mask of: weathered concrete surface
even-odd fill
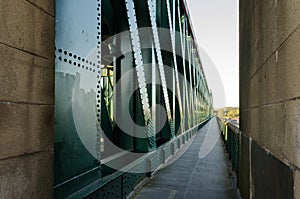
[[[0,44],[0,58],[1,56],[0,71],[1,84],[0,91],[0,101],[22,102],[34,104],[54,104],[54,72],[53,61],[35,56],[8,46]]]
[[[289,199],[293,199],[294,193],[294,187],[293,170],[288,166],[272,155],[270,154],[254,142],[253,142],[251,146],[251,166],[252,184],[254,185],[252,188],[252,194],[254,198],[276,198],[280,199],[282,198]]]
[[[32,198],[53,198],[51,197],[53,190],[53,155],[49,153],[38,153],[30,155],[4,160],[0,160],[0,198],[3,199]]]
[[[237,190],[235,187],[230,165],[224,151],[224,147],[219,136],[216,139],[216,143],[206,157],[202,158],[199,158],[199,152],[202,145],[207,134],[215,133],[220,135],[219,128],[216,119],[212,119],[209,123],[204,126],[196,136],[192,144],[182,156],[170,165],[162,169],[140,190],[135,198],[139,199],[162,198],[179,198],[177,199],[188,198],[190,199],[195,198],[207,198],[211,199],[216,198],[220,199],[225,198],[231,199],[238,198]],[[212,145],[214,142],[214,138],[210,139]]]
[[[0,111],[3,116],[0,121],[1,130],[0,137],[1,142],[0,147],[0,160],[18,156],[37,152],[42,151],[47,151],[53,148],[53,141],[54,137],[53,134],[54,130],[53,111],[53,106],[32,105],[24,104],[4,103],[0,103]]]
[[[0,43],[3,43],[36,55],[47,58],[52,59],[54,58],[54,41],[55,35],[53,34],[55,21],[54,17],[46,13],[42,10],[25,0],[12,0],[8,1],[4,0],[0,0],[1,7],[0,8],[0,33]],[[46,2],[54,2],[53,0],[49,1]]]
[[[257,148],[261,148],[258,153],[270,152],[272,156],[283,164],[282,168],[287,168],[287,171],[279,171],[279,167],[273,168],[280,179],[284,176],[281,172],[288,172],[288,168],[292,168],[293,177],[295,177],[295,170],[299,169],[300,164],[300,145],[299,116],[300,108],[299,104],[300,92],[300,84],[299,80],[300,74],[299,66],[300,60],[300,0],[282,1],[283,0],[270,1],[256,1],[240,0],[240,110],[241,116],[240,129],[249,139],[253,139],[253,143],[257,143]],[[258,182],[254,178],[255,173],[251,172],[250,180],[239,186],[250,184],[253,197],[264,196],[268,190],[259,188]],[[250,168],[258,174],[257,166],[257,160],[250,160]],[[291,188],[284,186],[278,186],[277,196]],[[245,155],[252,158],[251,151],[241,148],[241,156]],[[240,173],[241,176],[247,176],[249,172],[246,167]],[[267,158],[265,164],[272,166],[273,159]],[[277,184],[273,183],[269,183],[269,190],[273,190]],[[266,173],[264,176],[267,180],[273,177],[271,173]],[[251,196],[251,192],[240,193],[247,198]],[[299,193],[296,186],[293,198]],[[295,178],[294,182],[287,185],[292,186],[297,183]],[[242,161],[247,162],[245,157]],[[260,154],[262,158],[265,155]]]
[[[54,105],[54,26],[55,22],[54,15],[55,0],[12,0],[10,1],[0,0],[0,55],[1,59],[0,66],[0,172],[0,198],[53,198],[53,171]]]
[[[294,163],[299,169],[300,167],[300,99],[292,101],[290,101],[286,102],[286,131],[289,132],[285,134],[285,141],[283,147],[284,147],[285,157],[288,157],[290,161]]]
[[[55,15],[55,1],[51,0],[26,0],[42,10],[46,12],[48,13],[46,14],[50,14],[49,15],[54,17]]]

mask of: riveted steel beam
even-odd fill
[[[186,63],[185,59],[186,61],[186,34],[187,36],[186,27],[186,18],[183,18],[185,19],[179,22],[180,34],[181,45],[182,49],[183,63],[184,80],[183,85],[184,83],[186,101],[189,102],[190,102],[189,98],[189,94],[190,94],[188,91],[187,78]],[[191,126],[191,122],[193,119],[194,115],[194,111],[191,111],[192,110],[195,110],[194,107],[190,110],[190,108],[189,103],[184,104],[187,106],[187,114],[192,117],[188,117],[188,128],[192,127]],[[193,105],[193,103],[192,102],[191,105],[192,107]],[[178,14],[179,16],[180,18],[180,14]],[[193,114],[190,114],[191,113]]]
[[[178,97],[179,107],[179,111],[182,115],[183,114],[182,105],[181,90],[180,92],[179,78],[177,62],[176,54],[175,37],[175,2],[174,0],[173,7],[173,25],[172,23],[171,16],[171,12],[169,0],[166,0],[167,4],[167,9],[169,25],[170,32],[171,38],[172,47],[174,63],[175,72],[176,84],[177,91]],[[183,125],[181,125],[181,130],[183,133]],[[182,116],[181,114],[180,119],[181,117],[181,122],[183,121]]]
[[[171,136],[174,137],[175,137],[175,133],[172,116],[171,113],[171,108],[170,106],[166,80],[163,62],[161,51],[160,43],[158,33],[157,27],[156,20],[155,2],[152,0],[147,0],[150,16],[151,25],[154,42],[154,45],[157,57],[159,71],[162,87],[165,104],[167,113],[168,121],[171,131]]]
[[[148,94],[147,90],[146,85],[145,75],[143,65],[143,59],[141,49],[140,40],[137,22],[135,9],[134,2],[133,0],[125,0],[128,18],[131,39],[133,52],[134,56],[134,60],[136,65],[137,76],[138,82],[138,86],[140,91],[140,95],[142,102],[142,107],[144,118],[146,128],[147,126],[148,142],[148,150],[152,150],[152,149],[156,148],[156,144],[155,133],[153,127],[153,123],[151,117]]]
[[[100,162],[101,158],[101,148],[105,147],[101,145],[105,144],[101,141],[103,141],[102,134],[103,132],[101,126],[101,83],[102,79],[101,63],[101,31],[97,31],[97,44],[98,42],[97,49],[97,73],[101,75],[98,75],[98,79],[96,91],[97,95],[95,96],[97,97],[96,101],[97,119],[98,123],[97,123],[96,150],[97,158]],[[101,1],[98,1],[97,10],[97,21],[98,23],[97,30],[101,30]]]

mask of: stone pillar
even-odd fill
[[[300,185],[299,181],[300,161],[300,44],[300,0],[294,0],[289,1],[281,0],[255,1],[244,0],[240,0],[240,107],[241,117],[240,128],[242,132],[241,139],[240,170],[240,182],[239,187],[243,198],[300,198]]]
[[[0,81],[0,198],[53,198],[53,146],[54,130],[54,70],[55,4],[55,0],[0,0]]]

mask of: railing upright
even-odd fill
[[[232,123],[222,119],[218,118],[218,121],[221,132],[221,135],[225,144],[226,151],[228,152],[229,158],[232,164],[232,168],[235,172],[238,179],[239,169],[239,141],[240,131],[238,126]]]

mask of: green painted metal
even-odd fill
[[[220,129],[222,132],[222,137],[225,143],[225,146],[227,151],[229,155],[229,158],[232,164],[232,168],[236,173],[238,177],[239,169],[239,147],[240,143],[239,142],[239,138],[240,134],[239,127],[234,124],[231,123],[226,121],[222,121],[222,120],[218,118],[218,121]]]
[[[75,198],[89,197],[106,198],[122,198],[129,194],[137,184],[145,177],[147,172],[135,175],[130,169],[150,168],[155,169],[170,156],[200,128],[209,119],[213,112],[212,103],[212,96],[208,88],[196,45],[191,41],[194,36],[191,27],[190,19],[181,0],[141,0],[137,1],[129,0],[93,0],[89,1],[79,0],[56,0],[56,9],[55,94],[55,159],[54,192],[55,198],[63,198],[71,195]],[[134,124],[147,127],[149,138],[139,138],[124,132],[116,122],[116,117],[125,118],[128,109]],[[129,172],[121,172],[107,166],[104,162],[115,161],[122,163],[122,159],[127,156],[112,149],[114,144],[124,151],[147,154],[135,162],[125,165]],[[152,43],[152,48],[139,48],[132,52],[122,53],[128,44],[140,41],[134,37],[133,32],[140,33],[136,28],[150,27],[149,39]],[[155,136],[156,128],[161,121],[161,116],[153,110],[149,108],[157,103],[167,110],[167,121]],[[140,61],[153,65],[144,69],[131,79],[126,79],[116,88],[116,83],[129,71],[133,69],[141,69]],[[111,36],[131,29],[130,41],[124,45],[121,40],[117,39],[107,42]],[[140,80],[142,72],[143,79],[160,79],[161,85],[146,85]],[[137,89],[130,98],[129,104],[124,104],[123,100],[137,84]],[[172,67],[174,71],[170,75],[163,70],[162,64]],[[170,29],[168,35],[160,34],[159,28],[165,28]],[[91,148],[86,148],[85,138],[90,141]],[[137,133],[136,128],[133,124],[131,127],[133,134]],[[164,50],[166,45],[170,45],[170,51]],[[133,3],[134,7],[128,7],[127,2]],[[129,15],[136,18],[129,19]],[[154,39],[154,34],[159,37]]]

